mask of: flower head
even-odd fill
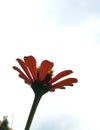
[[[73,83],[77,83],[75,82],[79,81],[75,78],[67,78],[60,81],[58,80],[72,73],[74,72],[71,70],[65,70],[59,73],[55,76],[53,78],[53,73],[52,69],[54,64],[51,62],[47,60],[42,61],[41,65],[38,68],[37,66],[36,59],[32,56],[26,56],[25,55],[24,60],[22,60],[18,58],[17,59],[18,63],[19,63],[23,70],[22,70],[15,66],[13,66],[13,69],[19,72],[19,77],[23,79],[24,79],[25,83],[30,84],[32,88],[35,93],[37,93],[38,92],[43,94],[49,91],[54,92],[52,91],[56,91],[54,90],[58,88],[61,89],[65,89],[65,86],[73,86]]]

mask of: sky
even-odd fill
[[[0,3],[0,69],[0,119],[2,120],[3,116],[8,115],[9,125],[11,127],[15,130],[20,130],[24,129],[27,118],[34,98],[34,94],[32,90],[22,79],[18,78],[18,73],[13,70],[11,66],[19,66],[15,58],[21,58],[21,59],[25,56],[32,55],[36,58],[38,67],[42,60],[46,59],[54,62],[54,75],[63,70],[67,69],[71,69],[75,72],[68,77],[74,77],[78,79],[78,83],[73,86],[75,87],[69,87],[67,86],[65,90],[57,90],[53,93],[49,92],[43,96],[36,112],[34,119],[32,123],[31,129],[39,130],[43,129],[52,130],[93,130],[100,129],[99,121],[100,119],[100,105],[99,101],[100,97],[99,90],[100,92],[100,61],[99,63],[100,49],[100,4],[99,0],[80,0],[82,1],[76,0],[41,0],[16,0],[18,1],[12,0],[1,0]]]

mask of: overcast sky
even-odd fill
[[[9,122],[12,126],[14,130],[20,130],[24,129],[27,118],[34,98],[34,94],[30,87],[31,86],[26,85],[22,79],[18,78],[18,73],[13,70],[12,67],[13,65],[19,66],[15,59],[18,58],[22,58],[28,55],[33,55],[37,60],[38,66],[42,60],[46,59],[54,62],[54,74],[66,69],[71,69],[75,72],[69,76],[78,78],[79,82],[73,87],[68,87],[64,90],[57,90],[53,93],[49,92],[43,96],[39,105],[33,121],[31,129],[40,130],[44,129],[51,130],[96,130],[100,129],[100,105],[99,101],[100,97],[100,64],[99,60],[100,54],[100,4],[99,0],[75,0],[34,0],[1,0],[0,3],[0,69],[0,120],[3,116],[8,115]]]

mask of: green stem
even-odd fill
[[[33,119],[35,113],[40,100],[42,96],[41,94],[35,94],[35,96],[31,110],[26,124],[25,129],[25,130],[29,130]]]

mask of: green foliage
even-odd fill
[[[3,119],[2,124],[0,126],[0,130],[8,130],[8,123],[7,116],[4,116]]]

